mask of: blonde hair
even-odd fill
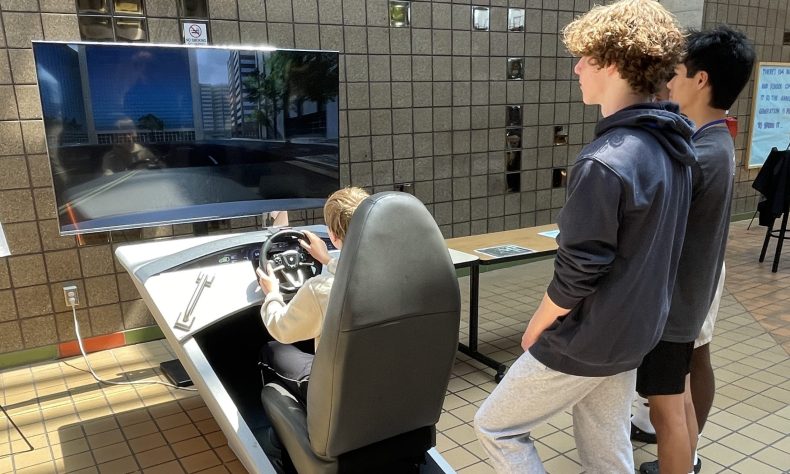
[[[675,17],[656,0],[621,0],[606,6],[597,6],[567,25],[563,31],[563,40],[570,53],[576,56],[586,56],[592,58],[591,62],[599,67],[616,66],[622,78],[627,81],[635,93],[652,94],[656,92],[659,84],[671,74],[683,53],[685,43],[684,36],[677,24]]]
[[[348,187],[339,190],[330,195],[324,206],[324,219],[328,228],[335,236],[338,240],[344,240],[349,225],[352,217],[356,209],[363,200],[369,196],[368,192],[361,188],[357,187]]]

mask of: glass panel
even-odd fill
[[[524,72],[523,59],[519,58],[509,58],[507,62],[507,79],[514,80],[522,80],[524,76]]]
[[[521,171],[521,151],[512,151],[505,153],[506,157],[506,171],[510,172]]]
[[[522,148],[521,142],[522,134],[522,130],[519,128],[510,128],[506,130],[506,149],[517,149]]]
[[[77,9],[78,13],[109,13],[109,8],[106,0],[77,0]]]
[[[489,8],[483,7],[473,7],[473,20],[472,25],[474,30],[485,31],[489,31]]]
[[[554,126],[554,145],[568,145],[568,132],[566,131],[564,126]]]
[[[79,26],[81,37],[81,39],[88,41],[112,41],[114,38],[112,28],[111,20],[109,17],[79,16]]]
[[[514,173],[506,173],[506,192],[509,193],[520,192],[521,188],[521,175],[518,171]]]
[[[506,106],[506,126],[516,126],[520,127],[522,124],[522,117],[521,106],[516,105],[514,106]]]
[[[552,188],[558,188],[565,187],[567,182],[567,170],[564,168],[556,168],[552,170]]]
[[[390,26],[395,27],[408,27],[410,23],[410,2],[406,1],[390,1],[389,4]]]
[[[145,20],[143,19],[127,18],[115,18],[115,28],[117,39],[121,41],[138,42],[147,41],[147,34]]]
[[[143,5],[142,0],[114,0],[114,8],[115,14],[132,15],[143,15]]]
[[[509,8],[508,11],[508,31],[517,32],[521,32],[525,31],[525,10],[521,9]]]
[[[180,0],[179,2],[181,9],[181,16],[185,18],[208,18],[207,0]]]

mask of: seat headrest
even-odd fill
[[[338,266],[330,300],[330,309],[335,304],[342,304],[343,308],[333,307],[344,314],[341,330],[348,330],[384,322],[393,317],[397,318],[425,311],[425,302],[430,300],[433,311],[439,312],[453,309],[452,293],[458,290],[454,285],[437,286],[446,277],[448,266],[453,267],[444,239],[435,221],[423,204],[416,197],[400,192],[385,192],[371,196],[363,201],[354,214],[343,244],[343,255]]]

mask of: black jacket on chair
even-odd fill
[[[765,162],[751,186],[760,192],[766,199],[758,203],[759,219],[759,224],[763,226],[771,226],[777,217],[788,211],[790,204],[790,149],[781,152],[774,146]]]

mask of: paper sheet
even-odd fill
[[[511,244],[502,245],[491,247],[475,249],[475,252],[495,258],[502,258],[515,255],[534,253],[533,249],[526,248]]]

